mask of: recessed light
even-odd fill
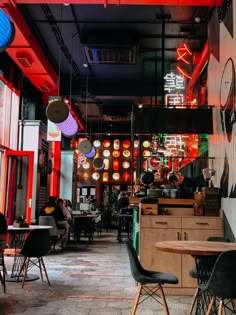
[[[67,3],[64,3],[64,6],[69,6],[71,4]]]
[[[83,67],[87,68],[88,66],[89,65],[85,63],[84,62]]]

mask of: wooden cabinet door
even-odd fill
[[[223,230],[218,229],[212,230],[206,230],[200,229],[202,230],[194,229],[183,229],[182,232],[182,240],[199,240],[203,241],[207,240],[208,237],[213,236],[223,236]],[[195,266],[195,263],[194,258],[189,255],[182,255],[182,286],[185,287],[196,287],[197,283],[197,281],[188,275],[188,271]]]
[[[159,241],[172,240],[178,240],[180,233],[180,229],[159,229],[143,228],[140,232],[140,260],[144,268],[157,271],[168,272],[173,274],[177,276],[179,280],[179,284],[174,286],[180,286],[181,282],[181,255],[177,254],[162,252],[156,249],[154,244]]]

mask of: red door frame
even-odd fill
[[[6,153],[4,156],[5,160],[6,158],[5,166],[7,166],[7,161],[8,157],[13,156],[21,157],[22,156],[29,157],[28,170],[28,180],[26,198],[26,212],[25,210],[26,216],[26,222],[30,224],[31,220],[32,210],[32,202],[33,182],[33,178],[34,156],[34,152],[32,151],[18,151],[7,149],[6,148]],[[12,213],[13,210],[11,206],[13,202],[13,188],[12,190],[14,179],[15,181],[15,177],[11,176],[9,183],[8,190],[10,192],[8,196],[8,202],[9,208],[8,206],[9,211],[7,215],[7,219],[8,223],[9,224],[13,223],[9,221],[11,221]]]

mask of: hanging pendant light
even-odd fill
[[[54,123],[60,129],[64,136],[68,137],[72,137],[76,135],[79,130],[78,124],[77,123],[71,114],[67,106],[64,101],[60,100],[55,100],[51,102],[47,105],[46,111],[46,115],[49,120]]]
[[[79,131],[79,127],[76,121],[70,112],[68,107],[60,95],[60,87],[61,71],[60,73],[61,67],[61,59],[62,41],[62,37],[61,40],[59,48],[59,58],[58,62],[59,66],[58,85],[58,95],[54,100],[49,103],[46,109],[46,115],[48,119],[52,122],[56,124],[57,127],[61,130],[62,134],[66,137],[71,137],[75,136],[78,132]],[[70,74],[70,102],[71,104],[71,100],[72,78],[72,67],[71,65]],[[61,7],[61,18],[62,16],[62,5]],[[72,66],[72,61],[71,64]]]
[[[0,10],[0,52],[4,51],[10,46],[14,39],[15,35],[15,29],[14,25],[11,21],[8,15],[1,9]]]
[[[93,158],[95,156],[96,152],[95,148],[92,146],[92,148],[90,152],[84,155],[88,158]]]
[[[93,161],[93,166],[96,168],[94,169],[100,170],[104,169],[105,166],[103,161],[102,159],[98,157],[99,158],[95,158]]]

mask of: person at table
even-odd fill
[[[60,206],[61,210],[62,209],[64,217],[64,221],[65,220],[70,224],[71,224],[72,218],[72,212],[68,209],[66,205],[66,201],[65,199],[63,200],[62,198],[58,198],[56,201],[57,205]]]
[[[46,205],[42,208],[40,212],[40,216],[53,216],[55,219],[56,224],[58,228],[64,228],[65,230],[65,232],[63,236],[63,239],[67,240],[67,234],[68,236],[70,226],[68,222],[65,219],[63,212],[61,208],[56,202],[57,198],[54,196],[50,196],[48,201]]]
[[[191,194],[194,190],[195,192],[197,188],[205,187],[207,186],[207,182],[203,174],[200,175],[196,177],[187,177],[183,176],[180,172],[176,173],[177,172],[171,172],[173,173],[169,173],[168,178],[169,184],[170,182],[173,186],[175,188],[179,189],[179,194],[182,198],[184,195],[184,194],[191,190]]]
[[[6,246],[6,241],[7,227],[8,229],[7,222],[5,217],[1,212],[0,214],[0,251],[4,249]]]
[[[121,191],[118,197],[118,200],[117,205],[119,212],[121,208],[127,208],[129,205],[129,197],[127,192],[125,191]]]

